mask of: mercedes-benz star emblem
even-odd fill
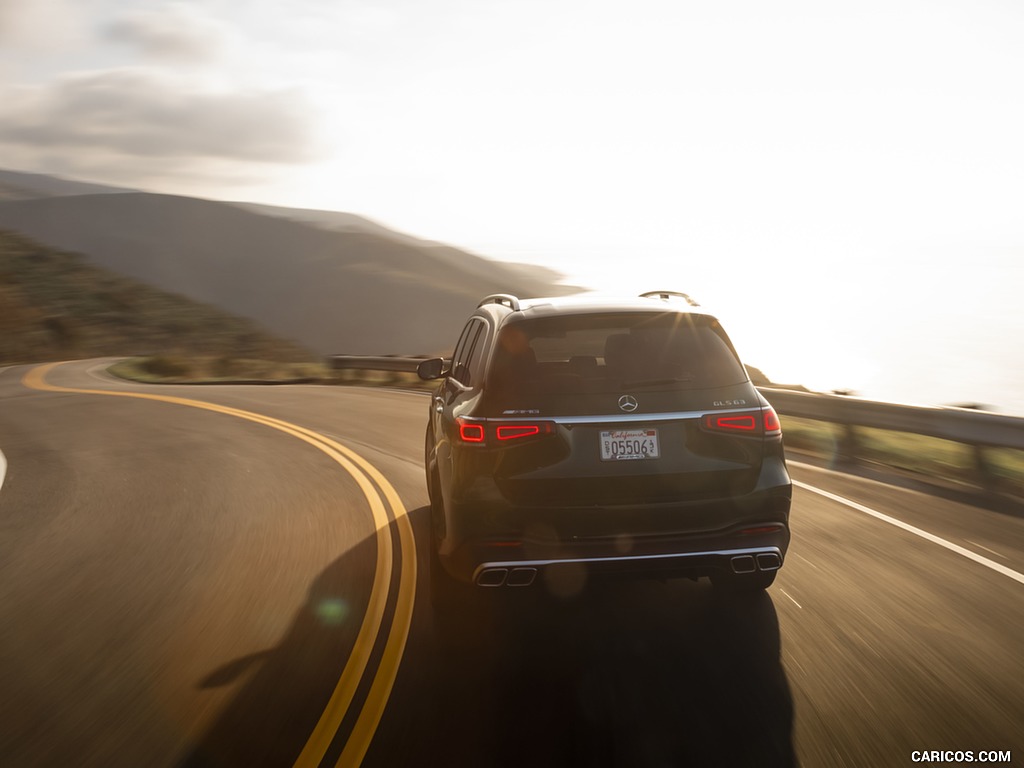
[[[634,396],[626,394],[620,397],[618,401],[618,404],[621,410],[628,413],[634,412],[638,407],[638,402]]]

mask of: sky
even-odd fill
[[[775,379],[904,402],[984,402],[1024,414],[1024,314],[1018,308],[1024,278],[1024,5],[1014,0],[861,0],[857,2],[604,0],[329,0],[176,2],[107,0],[0,0],[0,166],[180,194],[353,212],[417,236],[446,242],[491,258],[545,265],[562,271],[570,283],[609,292],[673,289],[691,293],[721,317],[743,357]]]

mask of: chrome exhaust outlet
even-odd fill
[[[530,586],[533,582],[537,574],[537,568],[514,568],[509,573],[505,585],[511,587],[519,587]]]
[[[494,568],[482,571],[478,576],[476,580],[477,585],[483,587],[500,587],[504,585],[509,574],[508,568]]]
[[[753,555],[742,555],[731,558],[731,566],[734,573],[739,574],[745,574],[755,572],[757,568]]]
[[[781,566],[781,559],[779,555],[774,553],[761,553],[756,556],[757,566],[761,571],[771,571],[778,570]]]

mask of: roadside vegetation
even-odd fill
[[[112,374],[125,379],[142,383],[171,384],[210,384],[255,382],[390,387],[404,389],[432,390],[437,383],[421,381],[416,373],[357,370],[334,370],[322,362],[285,363],[264,360],[160,355],[149,357],[130,358],[114,364],[107,370]]]
[[[229,356],[205,356],[158,355],[147,357],[130,358],[116,363],[108,369],[111,374],[140,383],[216,383],[258,381],[281,383],[330,383],[332,377],[325,364],[314,362],[287,362],[258,359],[241,359]]]
[[[178,370],[185,378],[197,371],[203,375],[237,375],[268,367],[275,373],[282,364],[309,364],[318,359],[311,351],[268,332],[248,320],[91,265],[82,255],[52,249],[15,233],[0,231],[0,364],[39,362],[109,356],[142,356],[150,359],[151,374]],[[247,361],[274,361],[259,365]]]

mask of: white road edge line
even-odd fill
[[[793,602],[798,608],[803,609],[802,605],[798,602],[790,595],[783,589],[780,589],[780,592]]]
[[[965,539],[966,542],[971,544],[990,553],[1000,557],[1004,559],[1008,559],[1006,555],[989,548],[977,542],[970,540]]]
[[[895,518],[843,497],[799,481],[793,480],[793,485],[818,494],[918,536],[986,567],[1018,582],[1024,585],[1024,575],[974,552]]]

